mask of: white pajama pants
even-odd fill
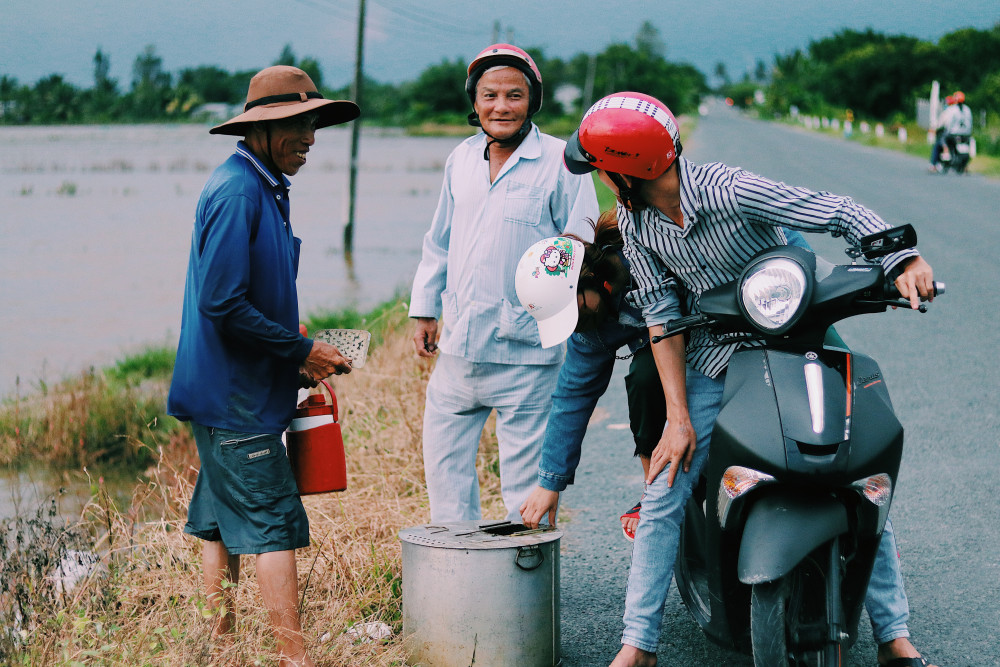
[[[423,425],[423,454],[432,523],[482,519],[476,461],[482,431],[491,412],[495,409],[502,497],[507,511],[507,520],[520,522],[519,509],[537,483],[537,465],[560,364],[538,365],[522,365],[470,362],[462,358],[441,353],[428,384]]]

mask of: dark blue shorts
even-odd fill
[[[201,464],[189,508],[185,532],[201,539],[222,542],[230,554],[257,554],[275,551],[292,550],[309,546],[309,530],[308,521],[280,435],[244,433],[192,424]]]

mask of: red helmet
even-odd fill
[[[950,95],[947,95],[945,99],[945,104],[949,106],[955,103],[954,97]]]
[[[542,78],[539,70],[530,55],[523,50],[510,44],[498,43],[488,47],[481,52],[473,59],[468,68],[468,77],[466,83],[466,91],[471,102],[475,105],[476,93],[476,86],[483,73],[489,68],[501,66],[510,66],[522,71],[528,79],[531,87],[528,112],[529,118],[539,110],[542,104]]]
[[[564,151],[564,161],[568,170],[576,174],[583,174],[597,169],[647,180],[656,178],[666,171],[682,151],[677,120],[667,106],[652,96],[634,92],[618,92],[603,98],[593,105],[584,116],[579,129],[570,139]]]
[[[961,104],[965,102],[965,96],[964,92],[960,91],[955,91],[952,96],[956,104]]]

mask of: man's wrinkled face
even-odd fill
[[[307,161],[306,155],[315,141],[315,132],[319,117],[318,112],[311,112],[284,119],[268,121],[271,125],[269,153],[265,153],[273,162],[273,166],[282,173],[288,176],[294,176]]]
[[[528,114],[530,89],[527,78],[521,70],[511,67],[503,67],[485,72],[478,81],[476,89],[476,99],[474,107],[484,131],[493,138],[504,140],[514,136],[527,119]]]

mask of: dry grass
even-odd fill
[[[348,464],[348,491],[303,498],[311,523],[312,547],[297,552],[304,628],[316,664],[329,666],[398,665],[404,660],[401,644],[401,552],[397,534],[401,529],[426,522],[429,518],[420,450],[424,390],[432,366],[414,357],[404,311],[386,329],[385,342],[374,350],[366,367],[335,381]],[[235,599],[238,622],[236,635],[224,641],[210,641],[211,620],[201,589],[200,542],[181,533],[198,463],[194,445],[186,429],[179,429],[161,451],[160,461],[149,472],[149,482],[137,487],[128,507],[118,507],[102,489],[84,512],[88,525],[100,538],[96,548],[102,555],[102,569],[69,595],[56,595],[56,602],[24,623],[26,641],[8,658],[13,665],[276,665],[270,628],[260,600],[252,558],[243,558],[243,574]],[[505,513],[499,497],[496,444],[491,421],[479,452],[484,516],[501,519]],[[344,634],[352,625],[375,621],[391,626],[392,639],[365,643]]]

